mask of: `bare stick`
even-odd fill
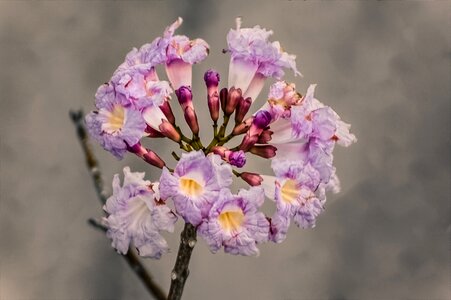
[[[192,252],[197,240],[196,237],[196,229],[192,224],[186,223],[184,228],[181,234],[181,238],[179,248],[175,265],[173,270],[171,274],[171,284],[169,293],[168,300],[177,300],[181,299],[185,283],[189,275],[189,269],[188,267]]]
[[[98,167],[98,163],[94,155],[91,147],[88,141],[88,137],[86,129],[84,123],[84,114],[82,110],[77,111],[70,111],[70,116],[75,126],[77,131],[77,135],[82,147],[83,151],[85,155],[87,167],[91,174],[98,197],[102,204],[105,204],[107,198],[106,193],[104,190],[104,185],[102,177],[100,171]]]
[[[103,205],[106,201],[107,197],[104,190],[104,186],[100,170],[98,164],[88,140],[88,137],[84,123],[84,114],[82,110],[77,111],[71,111],[70,116],[77,130],[77,134],[86,158],[86,163],[91,174],[98,197]],[[138,256],[132,251],[134,250],[130,248],[126,255],[122,256],[127,262],[133,271],[143,283],[151,295],[158,300],[165,300],[166,298],[165,294],[158,284],[154,282],[152,277],[140,261]],[[103,231],[106,232],[107,228],[102,224],[93,219],[89,219],[89,224],[94,227]]]
[[[165,300],[166,298],[165,294],[159,286],[154,282],[152,278],[139,259],[139,257],[130,248],[126,255],[123,256],[126,261],[134,272],[138,275],[139,279],[143,282],[149,292],[158,300]],[[88,223],[95,228],[104,232],[107,232],[107,227],[100,222],[94,219],[89,219]]]

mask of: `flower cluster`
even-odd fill
[[[314,97],[316,85],[310,85],[304,96],[296,90],[295,84],[283,81],[284,70],[289,69],[299,76],[294,56],[283,51],[279,42],[269,40],[273,32],[259,27],[241,28],[241,20],[237,18],[237,27],[228,33],[226,53],[230,54],[228,86],[220,89],[220,74],[214,70],[206,70],[204,78],[207,91],[207,102],[213,125],[214,137],[207,146],[202,144],[192,89],[192,66],[208,57],[209,45],[203,40],[173,34],[182,23],[181,18],[165,29],[162,37],[129,52],[108,83],[100,86],[96,94],[96,110],[85,116],[90,135],[105,149],[121,160],[127,151],[162,170],[159,182],[144,181],[144,173],[132,173],[128,168],[124,169],[124,182],[121,187],[117,174],[113,181],[113,194],[108,200],[104,208],[108,215],[105,221],[114,248],[121,253],[126,253],[131,243],[137,248],[140,255],[157,258],[168,251],[168,246],[160,231],[172,231],[178,215],[194,226],[213,252],[223,248],[226,253],[244,255],[259,255],[258,244],[270,241],[279,243],[284,240],[291,221],[301,228],[313,228],[319,215],[323,212],[327,192],[339,192],[340,185],[333,162],[333,151],[336,144],[347,147],[357,140],[349,131],[350,125],[342,121],[336,112]],[[166,137],[177,143],[182,153],[172,153],[177,162],[173,170],[153,151],[144,147],[140,140]],[[251,155],[270,160],[273,174],[260,174],[256,172],[239,172]],[[187,137],[177,125],[171,106],[175,95],[192,134]],[[270,77],[276,80],[270,87],[268,96],[253,113],[249,113],[266,82]],[[232,188],[233,176],[243,179],[250,187],[234,193]],[[272,215],[267,216],[259,210],[267,197],[275,203]],[[168,81],[161,80],[156,71],[157,65],[164,65]],[[231,147],[226,145],[237,138],[239,142]],[[231,119],[234,123],[231,130],[226,130]],[[217,126],[222,110],[223,124]]]

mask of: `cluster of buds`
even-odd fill
[[[113,194],[104,206],[108,215],[105,221],[112,244],[119,252],[125,253],[131,242],[139,251],[140,255],[157,258],[168,251],[168,245],[159,232],[172,230],[178,217],[195,226],[198,234],[205,240],[213,253],[223,247],[226,253],[245,255],[258,255],[257,245],[269,241],[279,243],[283,241],[292,220],[300,228],[313,228],[319,214],[323,211],[327,192],[339,192],[339,182],[333,163],[333,151],[335,144],[348,146],[357,140],[349,131],[350,126],[341,120],[337,113],[314,97],[315,85],[311,85],[304,96],[297,92],[294,84],[283,81],[284,69],[291,69],[295,75],[301,75],[296,67],[295,56],[284,52],[279,43],[268,41],[273,32],[257,26],[250,28],[241,28],[241,20],[237,18],[237,27],[228,33],[226,53],[231,53],[227,87],[220,88],[220,73],[211,69],[205,72],[204,79],[207,91],[207,102],[213,127],[213,138],[209,144],[202,144],[195,104],[202,103],[195,99],[192,89],[192,66],[207,58],[210,46],[203,40],[173,34],[182,23],[180,18],[165,30],[162,37],[129,52],[108,83],[100,86],[96,94],[96,110],[85,116],[90,135],[105,149],[121,160],[127,152],[134,154],[146,162],[163,170],[159,182],[152,183],[143,179],[145,174],[130,172],[129,168],[124,169],[124,182],[121,187],[117,174],[113,182]],[[167,138],[177,143],[181,153],[172,152],[177,164],[172,168],[156,153],[140,144],[143,137],[148,139]],[[269,160],[274,173],[267,175],[237,169],[245,167],[248,156],[252,155]],[[186,136],[177,124],[172,107],[172,95],[175,94],[191,134]],[[270,87],[269,96],[251,113],[251,106],[255,106],[266,80],[271,78],[277,79]],[[274,200],[275,206],[273,214],[268,217],[259,210],[266,198]],[[242,178],[250,187],[234,193],[231,189],[233,177]],[[164,65],[168,81],[161,80],[156,71],[157,65]],[[168,200],[174,202],[173,210],[168,205]]]

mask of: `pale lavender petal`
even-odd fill
[[[156,203],[155,195],[151,187],[153,185],[148,181],[144,179],[144,173],[137,173],[131,172],[129,168],[125,166],[124,171],[124,182],[122,186],[120,184],[119,176],[115,175],[113,182],[113,195],[108,198],[104,208],[108,215],[104,220],[108,228],[107,235],[112,241],[112,245],[119,253],[126,254],[131,244],[135,246],[141,256],[156,258],[160,258],[162,254],[168,252],[168,246],[165,240],[160,234],[160,230],[165,230],[172,231],[177,218],[164,203]]]

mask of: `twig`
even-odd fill
[[[189,275],[189,271],[188,267],[192,252],[197,240],[196,237],[196,228],[192,225],[186,222],[184,229],[181,234],[180,244],[175,265],[173,270],[171,274],[171,284],[169,293],[168,300],[177,300],[181,299],[185,283]]]
[[[107,197],[103,188],[104,186],[100,170],[96,159],[88,141],[88,137],[84,123],[84,114],[82,110],[71,111],[70,116],[77,130],[77,134],[83,149],[86,158],[86,162],[94,182],[98,197],[103,205],[106,201]],[[139,278],[153,297],[158,300],[165,300],[166,298],[165,294],[159,286],[154,282],[152,277],[141,262],[138,257],[133,251],[134,250],[130,248],[126,255],[122,256],[127,262],[133,271]],[[105,232],[108,229],[102,224],[91,218],[88,222],[92,226]]]
[[[87,167],[91,174],[98,197],[102,204],[105,204],[107,198],[106,193],[104,190],[104,185],[102,177],[100,171],[98,167],[98,163],[94,155],[91,147],[88,141],[88,137],[84,123],[84,114],[82,110],[76,111],[70,111],[70,116],[76,128],[78,137],[85,155]]]
[[[156,299],[161,300],[165,300],[166,296],[159,286],[155,283],[150,275],[147,271],[144,266],[140,261],[137,255],[130,248],[126,255],[123,256],[131,268],[138,276],[144,284],[148,290]],[[105,232],[107,231],[107,227],[100,222],[92,218],[88,220],[89,225],[93,226],[94,228]]]

